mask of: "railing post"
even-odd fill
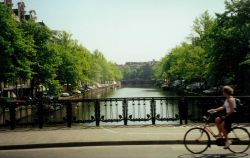
[[[128,117],[127,119],[128,115],[127,116],[128,112],[128,104],[127,99],[124,99],[123,102],[123,106],[122,104],[123,110],[123,115],[124,121],[124,125],[127,125],[128,121]]]
[[[73,119],[72,114],[72,103],[69,101],[68,100],[66,107],[67,105],[66,109],[67,117],[67,127],[71,128],[72,122],[72,117]]]
[[[95,116],[96,122],[96,126],[99,126],[100,124],[100,102],[97,98],[97,100],[95,100]]]
[[[151,114],[152,124],[155,125],[156,118],[155,117],[156,113],[156,109],[155,100],[152,98],[150,105],[151,105]]]
[[[38,113],[37,111],[38,117],[38,125],[40,129],[43,128],[44,120],[44,115],[43,117],[44,113],[44,109],[42,99],[40,98],[38,102],[38,106],[37,104],[38,108],[37,106]]]
[[[11,101],[9,104],[10,118],[10,129],[13,130],[15,129],[16,125],[16,106],[15,102]]]
[[[185,98],[186,97],[182,97],[182,99],[181,97],[178,104],[179,108],[179,112],[180,124],[181,125],[184,123],[181,121],[185,120],[185,124],[187,124],[188,114],[188,104]]]

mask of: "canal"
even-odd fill
[[[172,96],[176,96],[176,94],[172,92],[166,91],[162,91],[161,89],[153,88],[122,88],[120,89],[116,89],[107,95],[106,98],[119,98],[136,97],[161,97]]]

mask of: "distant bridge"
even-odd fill
[[[121,81],[121,85],[124,87],[154,87],[156,84],[156,80],[145,80],[135,79],[133,80],[123,80]]]

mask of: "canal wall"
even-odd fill
[[[104,97],[108,95],[109,93],[118,88],[121,88],[121,84],[122,83],[118,82],[114,84],[112,84],[104,85],[96,88],[87,90],[81,93],[82,94],[77,94],[67,97],[59,97],[59,100],[64,100],[67,99],[65,100],[84,99],[92,99]]]
[[[92,99],[104,97],[114,90],[118,88],[121,88],[121,84],[119,82],[115,84],[109,84],[105,86],[97,87],[98,88],[88,90],[81,94],[67,97],[59,97],[59,100],[66,100],[85,99]],[[32,111],[33,107],[30,105],[19,105],[18,104],[14,106],[19,106],[19,107],[15,109],[16,113],[15,118],[19,123],[28,122],[33,122],[34,118],[33,117],[34,113]],[[66,113],[66,109],[64,106],[63,108],[59,107],[54,107],[51,109],[51,107],[49,104],[45,104],[47,105],[44,105],[44,113],[51,115],[49,118],[56,122],[60,122],[61,115],[65,115]],[[0,104],[0,127],[3,124],[10,122],[10,114],[9,110],[5,110],[4,108],[1,108],[3,106],[4,107],[3,104]],[[73,107],[77,107],[79,103],[75,103],[74,102]],[[52,109],[52,112],[54,109],[53,115],[49,113]],[[60,112],[56,110],[58,108],[60,108]],[[93,110],[92,108],[91,106],[91,110]],[[43,116],[46,117],[46,116],[47,115]]]
[[[91,89],[89,90],[84,92],[81,96],[81,98],[90,99],[96,98],[100,98],[107,95],[109,93],[118,88],[121,88],[121,84],[119,83],[115,84],[113,84],[105,86],[99,87],[95,89]]]

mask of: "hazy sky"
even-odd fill
[[[214,15],[215,12],[220,13],[224,11],[224,0],[24,0],[27,10],[33,9],[37,11],[39,21],[44,21],[46,25],[53,29],[60,30],[64,30],[71,33],[82,45],[92,51],[96,49],[102,51],[108,60],[121,64],[127,61],[148,61],[154,59],[158,60],[166,54],[169,50],[177,45],[184,40],[191,32],[191,28],[194,19],[206,10],[208,10],[210,14]],[[15,4],[18,0],[14,0]]]

